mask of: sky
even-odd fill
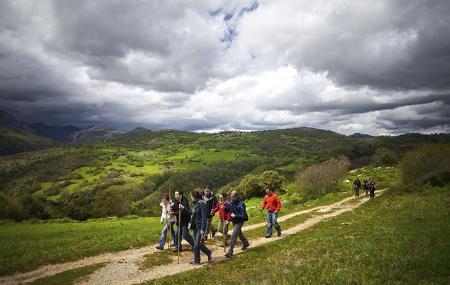
[[[150,129],[171,129],[195,131],[258,130],[303,127],[312,127],[350,134],[357,132],[375,135],[393,135],[411,132],[429,133],[450,132],[450,0],[316,0],[242,1],[230,0],[180,1],[170,0],[134,1],[104,0],[0,1],[0,108],[27,122],[40,122],[59,126],[66,125],[87,126],[93,124],[105,124],[111,127],[127,130],[140,126]]]

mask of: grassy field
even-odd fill
[[[188,280],[192,283],[211,284],[449,284],[450,278],[450,223],[449,225],[450,186],[440,188],[429,187],[419,192],[408,192],[403,189],[393,190],[367,203],[353,213],[346,213],[332,220],[323,222],[298,234],[276,243],[248,250],[245,254],[235,256],[231,261],[176,275],[144,284],[177,284]]]
[[[159,238],[161,227],[158,217],[140,218],[131,219],[123,218],[97,219],[85,222],[71,222],[63,223],[53,222],[40,224],[24,223],[4,224],[0,226],[0,275],[10,274],[16,271],[27,271],[43,264],[60,262],[79,259],[86,256],[90,256],[105,252],[116,251],[127,249],[131,246],[138,247],[155,244]],[[339,192],[330,194],[318,199],[309,201],[305,203],[287,203],[280,215],[284,215],[299,210],[336,202],[349,195],[348,193]],[[261,198],[253,198],[245,202],[249,207],[249,224],[264,222],[264,216],[257,209],[261,202]],[[292,196],[282,196],[282,200],[295,201]]]

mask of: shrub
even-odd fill
[[[402,182],[408,185],[420,185],[428,182],[434,185],[438,185],[446,183],[450,180],[450,145],[435,144],[424,146],[416,150],[406,153],[400,162],[399,166]]]
[[[349,163],[348,159],[344,157],[340,157],[337,159],[333,158],[321,164],[310,166],[296,176],[296,183],[301,190],[301,194],[306,198],[315,198],[331,192],[339,191],[339,180],[345,176],[348,171]]]

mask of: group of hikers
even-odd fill
[[[363,186],[365,191],[365,195],[371,197],[369,198],[374,198],[375,196],[376,184],[373,178],[371,181],[365,180],[364,180],[362,184],[361,181],[358,176],[353,182],[355,197],[359,199],[361,186]]]
[[[205,187],[203,191],[194,191],[190,193],[192,204],[190,205],[188,200],[180,190],[175,192],[174,201],[171,200],[168,194],[162,197],[160,205],[162,209],[160,222],[164,225],[159,242],[156,248],[160,250],[164,250],[169,231],[173,241],[170,245],[173,252],[178,252],[182,251],[182,247],[181,240],[184,239],[192,247],[194,254],[194,259],[190,264],[200,264],[200,252],[202,252],[208,257],[208,263],[212,263],[212,252],[206,245],[207,237],[214,238],[217,232],[221,233],[223,237],[221,247],[228,247],[228,240],[231,238],[230,246],[224,257],[231,258],[238,238],[242,241],[242,250],[246,249],[251,245],[241,229],[248,218],[245,204],[240,198],[236,191],[231,192],[228,199],[226,192],[219,194],[217,199],[210,187]],[[268,212],[266,222],[267,230],[265,238],[270,238],[272,235],[272,228],[275,228],[278,236],[281,236],[281,228],[277,221],[278,214],[281,208],[281,202],[279,197],[271,188],[267,188],[265,197],[260,207],[260,212],[266,208]],[[216,229],[213,224],[213,216],[218,212],[219,214],[218,228]],[[231,222],[233,227],[231,236],[227,233]]]

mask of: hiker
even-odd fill
[[[183,195],[182,191],[175,191],[175,203],[172,204],[170,214],[176,217],[176,223],[177,227],[176,236],[178,238],[174,239],[177,240],[175,248],[174,247],[173,252],[182,251],[181,237],[185,239],[193,248],[194,246],[194,241],[192,237],[189,232],[188,225],[191,215],[191,211],[188,200]],[[181,211],[181,213],[178,212]]]
[[[171,246],[174,246],[175,244],[176,237],[174,229],[174,225],[176,221],[176,219],[174,216],[170,216],[169,212],[170,210],[171,202],[168,195],[163,195],[161,199],[161,204],[160,202],[161,209],[161,213],[160,224],[165,224],[162,230],[161,235],[158,247],[157,245],[155,249],[164,250],[164,246],[166,241],[167,236],[167,232],[170,231],[173,243]]]
[[[355,195],[356,198],[359,198],[359,193],[361,185],[361,182],[358,176],[353,182]]]
[[[241,201],[236,191],[232,191],[230,197],[230,201],[226,205],[225,209],[231,213],[231,217],[233,225],[233,228],[230,247],[228,251],[225,256],[227,258],[231,258],[233,255],[233,251],[237,241],[238,236],[242,242],[243,246],[242,247],[242,251],[248,248],[250,244],[245,236],[242,231],[243,223],[248,220],[248,216],[246,212],[245,204]]]
[[[206,203],[207,207],[208,218],[207,225],[207,235],[211,232],[212,237],[214,237],[217,231],[217,229],[213,227],[212,221],[214,214],[211,210],[215,208],[217,204],[217,200],[214,194],[209,186],[206,186],[204,190],[203,195],[203,199]]]
[[[277,194],[273,192],[271,188],[267,187],[265,191],[266,191],[266,195],[265,196],[262,204],[260,208],[260,212],[261,211],[267,206],[268,213],[267,211],[267,229],[266,238],[270,238],[272,235],[272,227],[275,227],[278,236],[281,236],[281,228],[277,222],[277,217],[279,212],[281,208],[281,202]]]
[[[369,194],[369,187],[370,185],[367,179],[366,178],[363,182],[363,186],[365,191],[365,196],[368,196]]]
[[[201,260],[200,255],[200,251],[206,254],[208,258],[208,263],[212,263],[212,251],[205,246],[205,240],[207,225],[208,215],[206,202],[202,199],[202,195],[197,191],[191,192],[193,214],[191,220],[191,226],[193,230],[194,236],[194,245],[193,249],[194,253],[194,259],[191,264],[199,265]]]
[[[374,198],[375,196],[376,184],[374,180],[372,178],[371,181],[369,185],[370,198]]]
[[[223,193],[219,195],[219,201],[214,209],[211,210],[213,215],[215,212],[219,212],[219,214],[218,231],[224,235],[224,240],[222,244],[219,246],[223,247],[227,246],[228,237],[229,239],[228,230],[229,224],[231,220],[231,212],[230,212],[224,208],[226,208],[227,201],[227,197],[226,193]]]

